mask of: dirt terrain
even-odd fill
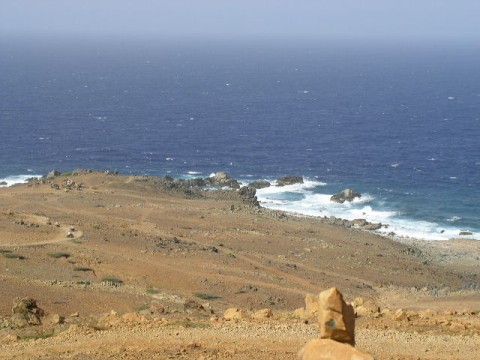
[[[373,233],[331,225],[319,219],[299,217],[261,208],[235,190],[201,190],[175,186],[158,178],[79,171],[46,180],[0,189],[0,359],[225,359],[294,359],[299,349],[309,340],[319,336],[314,314],[298,308],[305,307],[305,296],[335,286],[357,307],[356,346],[380,359],[480,359],[480,242],[476,240],[458,240],[427,242],[410,239],[389,239]],[[43,311],[38,325],[20,324],[11,316],[14,299],[32,298]],[[230,319],[223,313],[230,308],[239,308],[238,317]]]

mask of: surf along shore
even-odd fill
[[[380,359],[459,359],[480,357],[480,242],[475,240],[423,241],[404,239],[400,242],[373,233],[331,224],[323,219],[296,216],[259,207],[252,189],[236,187],[235,180],[221,175],[214,181],[173,179],[169,177],[125,176],[112,173],[79,170],[0,190],[0,358],[74,358],[91,359],[120,356],[127,359],[146,358],[265,358],[292,359],[303,345],[318,333],[315,315],[303,309],[306,294],[315,294],[334,286],[340,289],[348,302],[354,302],[357,312],[357,346]],[[43,311],[38,325],[20,324],[11,313],[15,298],[32,298]],[[228,321],[223,312],[233,307],[243,314],[234,321]],[[270,308],[271,316],[255,316],[256,311]]]

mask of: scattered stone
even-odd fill
[[[74,236],[73,232],[69,231],[67,233],[67,238],[74,238]]]
[[[233,320],[240,320],[243,318],[241,309],[236,308],[230,308],[226,310],[223,315],[223,318],[228,321]]]
[[[370,355],[354,348],[353,346],[335,341],[330,339],[316,339],[309,342],[299,351],[297,359],[300,360],[373,360],[374,358]]]
[[[153,301],[150,305],[150,311],[153,313],[163,313],[165,312],[165,308],[164,305],[158,302]]]
[[[52,314],[47,317],[45,322],[50,324],[53,325],[63,324],[65,319],[64,317],[59,315],[60,314]]]
[[[252,314],[252,318],[255,319],[264,319],[271,318],[273,315],[273,313],[271,309],[267,308],[260,310]]]
[[[336,202],[342,204],[346,201],[350,202],[354,200],[356,198],[360,198],[361,194],[354,191],[350,189],[346,189],[334,195],[330,198],[331,201]]]
[[[277,186],[281,186],[297,184],[302,184],[305,182],[304,181],[303,177],[297,176],[285,176],[277,179]]]
[[[18,335],[12,334],[7,334],[3,339],[2,343],[7,344],[14,343],[20,340],[20,337]]]
[[[79,317],[79,313],[77,312],[75,312],[69,315],[71,317]]]
[[[137,313],[127,313],[123,315],[122,316],[121,318],[123,322],[124,322],[132,324],[139,324],[147,322],[147,320],[144,316]]]
[[[355,320],[354,310],[352,306],[346,304],[341,293],[335,287],[328,290],[321,292],[319,296],[319,313],[320,335],[320,339],[331,339],[336,341],[353,345],[355,344],[354,332]]]

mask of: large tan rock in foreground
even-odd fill
[[[331,339],[342,343],[355,344],[354,334],[355,318],[354,310],[352,306],[346,304],[341,293],[339,292],[337,288],[331,288],[331,289],[321,292],[319,296],[319,313],[320,337],[322,339]]]
[[[307,343],[298,353],[298,360],[370,360],[375,359],[370,355],[360,351],[348,344],[341,343],[328,339],[319,340],[318,338]]]

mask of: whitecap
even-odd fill
[[[175,159],[173,158],[168,157],[164,159],[167,161],[172,161]]]
[[[34,178],[38,178],[37,179],[42,177],[42,175],[34,175],[31,174],[27,175],[21,175],[9,176],[5,178],[1,179],[0,177],[0,183],[6,183],[6,185],[0,185],[0,187],[8,187],[13,185],[18,184],[26,183],[28,179]]]
[[[197,175],[202,174],[202,172],[194,171],[188,171],[187,174],[192,175]]]
[[[400,164],[401,163],[396,163],[389,165],[394,168],[398,167]]]
[[[453,216],[450,218],[446,219],[446,221],[451,222],[455,222],[461,220],[462,218],[458,216]]]

